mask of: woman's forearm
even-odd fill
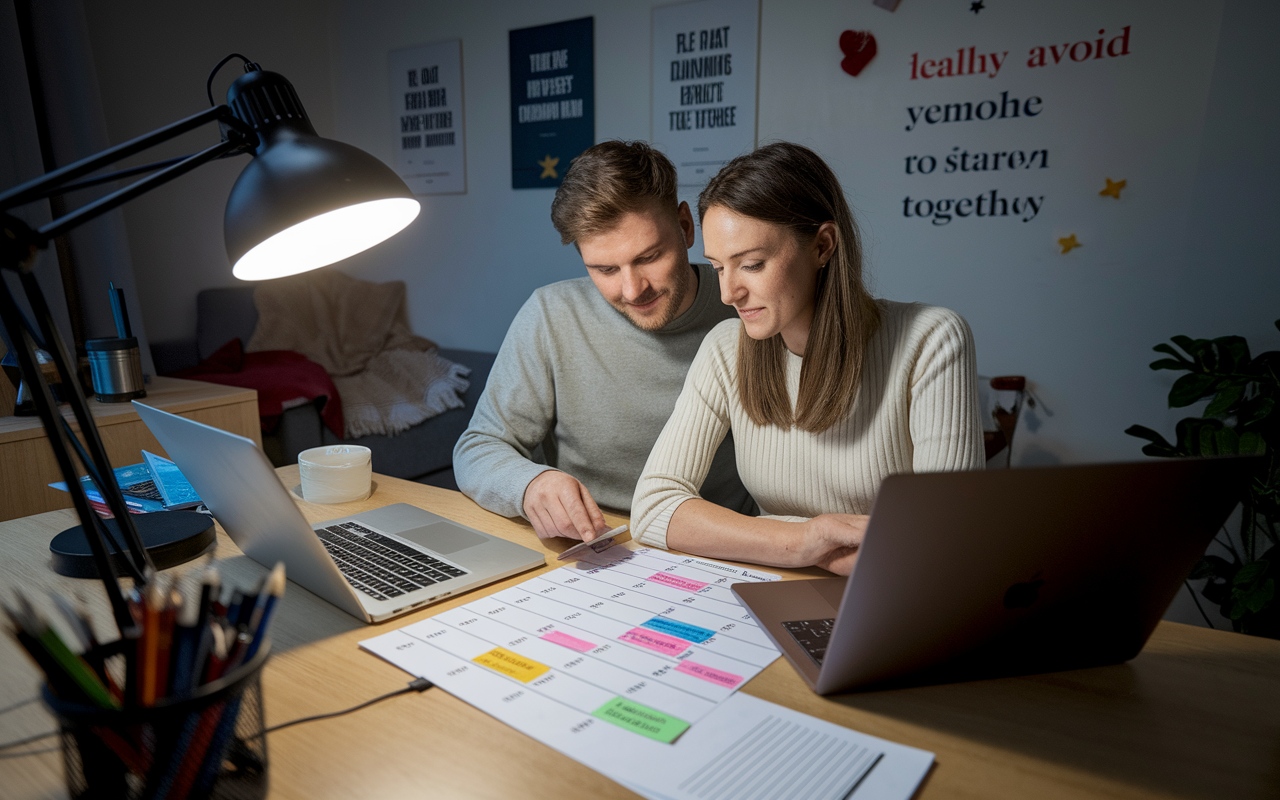
[[[667,531],[667,546],[675,550],[715,558],[723,558],[780,567],[799,567],[813,564],[814,560],[805,545],[804,524],[744,515],[699,498],[691,498],[681,503],[672,516]]]

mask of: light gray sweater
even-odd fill
[[[668,524],[677,507],[697,495],[709,455],[730,430],[736,435],[739,472],[765,515],[797,522],[825,513],[868,514],[881,481],[892,474],[983,469],[985,461],[977,393],[975,348],[970,328],[959,314],[941,307],[878,300],[883,321],[866,348],[861,381],[849,416],[821,433],[756,424],[749,419],[739,398],[737,360],[740,321],[723,322],[707,337],[692,366],[678,404],[654,448],[635,493],[631,529],[636,541],[665,549]],[[788,396],[794,409],[803,359],[789,352],[785,355]]]
[[[508,517],[523,516],[523,497],[528,484],[546,469],[558,468],[582,482],[600,506],[628,512],[635,487],[649,453],[673,410],[690,364],[705,335],[720,321],[735,316],[733,309],[719,302],[717,276],[707,265],[697,265],[698,289],[692,307],[659,331],[642,331],[606,302],[588,277],[559,282],[536,290],[517,314],[508,331],[469,426],[454,448],[454,469],[459,488],[485,508]],[[714,454],[701,496],[739,512],[755,514],[755,504],[737,476],[732,440],[727,438]],[[545,464],[535,463],[533,453],[541,443]]]

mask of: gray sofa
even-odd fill
[[[453,489],[457,488],[452,469],[452,449],[470,420],[495,358],[494,353],[441,348],[440,355],[470,368],[470,387],[463,397],[465,407],[447,411],[395,436],[368,436],[343,441],[324,426],[315,405],[309,404],[286,410],[275,429],[263,435],[264,451],[276,466],[296,463],[298,453],[311,447],[344,443],[364,445],[372,450],[372,465],[375,472]],[[151,348],[157,372],[163,375],[194,366],[234,338],[247,345],[259,320],[251,286],[203,290],[197,296],[196,340],[156,343]]]

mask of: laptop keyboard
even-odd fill
[[[783,626],[814,661],[820,667],[829,643],[834,623],[834,617],[827,619],[819,619],[782,622]]]
[[[148,480],[125,487],[121,490],[123,494],[144,499],[151,500],[163,503],[163,497],[153,481]]]
[[[440,560],[420,550],[354,522],[347,522],[315,531],[347,581],[356,589],[378,600],[388,600],[418,589],[468,574],[466,570]]]

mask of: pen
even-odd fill
[[[244,593],[239,589],[233,589],[230,599],[226,606],[225,617],[227,622],[233,626],[238,624],[239,617],[244,598]]]
[[[24,595],[18,594],[20,608],[16,612],[5,605],[6,612],[15,625],[14,634],[45,674],[56,694],[68,700],[85,700],[102,708],[115,709],[120,706],[87,662],[68,648],[56,631],[40,618]]]
[[[145,594],[142,606],[142,632],[138,642],[138,701],[140,705],[149,706],[155,702],[157,695],[157,662],[159,650],[160,609],[164,601],[164,594],[157,580],[152,579],[145,588]]]
[[[215,566],[210,566],[201,578],[201,589],[195,652],[192,659],[188,690],[192,691],[200,685],[204,670],[209,658],[213,643],[212,629],[215,617],[225,610],[218,601],[221,591],[220,574]]]
[[[170,695],[176,696],[188,693],[192,687],[192,674],[202,629],[199,612],[201,607],[199,598],[183,599],[176,616],[173,639]]]
[[[204,673],[203,683],[209,683],[221,676],[228,653],[227,646],[227,636],[221,623],[216,622],[210,626],[212,638],[212,647]]]
[[[275,608],[284,591],[286,579],[284,566],[282,562],[278,562],[269,577],[263,594],[266,598],[262,611],[252,630],[252,640],[244,658],[248,661],[254,657],[262,645]]]
[[[144,604],[140,590],[136,586],[129,589],[126,597],[127,605],[136,624],[130,632],[120,632],[126,641],[123,651],[126,664],[124,694],[129,703],[136,703],[140,697],[140,670],[142,647],[142,625],[145,614]]]
[[[162,591],[161,609],[158,616],[159,629],[157,634],[156,663],[156,700],[169,696],[170,690],[172,652],[174,644],[174,630],[177,612],[182,601],[181,595],[172,589],[172,581],[167,574],[164,578],[165,587]]]
[[[230,622],[237,627],[248,625],[262,595],[266,580],[265,576],[257,584],[252,592],[245,593],[240,606],[238,615],[236,619],[229,619]]]

